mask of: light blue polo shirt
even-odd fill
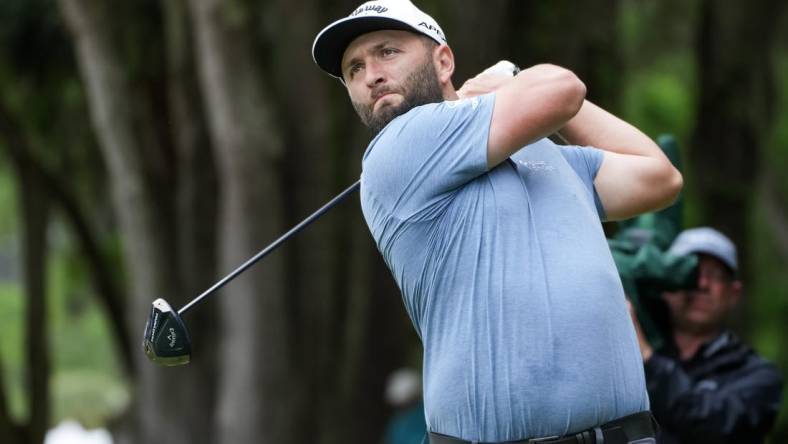
[[[487,140],[495,97],[491,95],[418,107],[392,121],[369,145],[363,159],[361,198],[363,214],[378,247],[401,290],[403,302],[424,347],[424,391],[426,420],[430,431],[470,440],[496,442],[568,434],[649,408],[641,357],[620,281],[600,223],[603,212],[592,183],[604,155],[595,148],[559,147],[547,139],[528,145],[493,170],[487,170]]]

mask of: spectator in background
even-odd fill
[[[643,359],[651,408],[662,429],[658,440],[659,444],[690,443],[741,444],[762,443],[775,421],[781,402],[782,383],[779,371],[725,327],[726,318],[733,312],[742,294],[742,283],[738,276],[737,248],[726,236],[711,228],[696,228],[683,231],[675,240],[667,253],[679,256],[694,254],[699,257],[696,289],[662,293],[671,315],[674,351],[654,351],[643,334],[637,319],[633,316]]]
[[[388,378],[385,396],[387,403],[395,408],[395,413],[387,426],[384,437],[384,444],[420,444],[426,432],[426,425],[422,395],[421,377],[417,371],[409,368],[403,368],[392,373]]]

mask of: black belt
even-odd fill
[[[604,424],[575,434],[558,437],[533,438],[524,440],[506,442],[501,444],[625,444],[642,439],[655,437],[656,431],[656,424],[650,412],[644,411],[617,419]],[[474,441],[468,441],[448,436],[429,432],[429,444],[496,444]]]

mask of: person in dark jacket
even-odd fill
[[[633,316],[641,347],[651,408],[662,429],[658,440],[659,444],[688,443],[743,444],[762,443],[775,421],[781,403],[782,379],[779,371],[725,327],[725,320],[734,309],[742,294],[742,282],[737,278],[738,266],[736,248],[728,238],[712,228],[696,228],[683,231],[672,244],[669,253],[678,256],[693,254],[698,256],[697,285],[696,289],[662,293],[671,315],[673,339],[672,346],[655,351],[647,341],[637,321]]]

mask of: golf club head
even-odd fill
[[[143,346],[144,352],[152,362],[165,366],[174,366],[190,363],[191,343],[188,331],[185,324],[179,315],[165,300],[160,298],[153,302],[151,312],[144,331]]]

